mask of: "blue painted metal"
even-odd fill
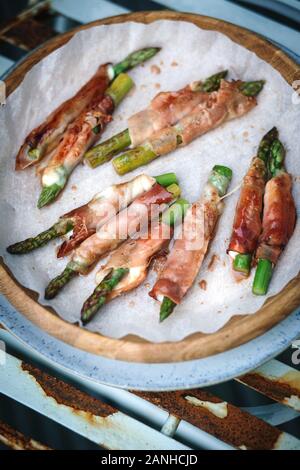
[[[43,390],[34,377],[22,369],[21,361],[7,353],[5,364],[0,367],[0,374],[1,392],[10,397],[61,424],[93,442],[109,449],[120,450],[140,449],[145,450],[190,450],[188,447],[130,417],[116,409],[108,415],[95,414],[80,408],[80,404],[75,409],[68,404],[57,402],[52,396],[48,396]]]

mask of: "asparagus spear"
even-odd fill
[[[228,72],[228,70],[224,70],[222,71],[217,73],[207,78],[202,82],[200,80],[199,85],[199,86],[194,88],[194,91],[201,91],[210,93],[211,92],[216,91],[218,90],[220,86],[221,80],[225,78]]]
[[[127,129],[113,136],[107,140],[87,151],[85,155],[85,161],[90,167],[94,168],[110,160],[114,156],[131,145],[129,130]],[[221,80],[225,78],[228,72],[227,70],[224,70],[207,78],[203,81],[196,82],[192,84],[192,89],[195,93],[201,91],[210,93],[219,89]]]
[[[57,146],[67,126],[97,97],[101,96],[111,81],[122,73],[151,58],[161,49],[152,47],[135,51],[119,63],[115,65],[107,64],[100,66],[93,77],[72,97],[63,103],[46,118],[46,120],[28,134],[16,157],[16,170],[20,170],[37,163],[47,154]]]
[[[165,296],[161,304],[160,311],[160,320],[159,318],[160,323],[170,316],[176,306],[176,303],[174,302],[169,298]]]
[[[147,142],[135,148],[131,149],[119,156],[113,160],[113,165],[116,171],[119,175],[123,175],[140,167],[149,163],[160,156],[153,148],[151,142]],[[260,81],[252,82],[248,82],[242,83],[239,87],[240,91],[247,97],[252,97],[256,96],[262,89],[265,81]],[[171,127],[176,132],[177,138],[177,148],[182,144],[181,132],[176,125]]]
[[[11,254],[23,254],[28,253],[36,249],[45,245],[51,240],[64,235],[70,231],[74,229],[74,222],[76,222],[76,216],[74,220],[71,216],[70,218],[62,216],[56,223],[46,230],[40,233],[34,237],[31,237],[25,240],[18,242],[7,247],[7,251]],[[158,183],[162,186],[166,187],[170,186],[171,191],[175,189],[173,185],[178,183],[178,181],[175,173],[166,173],[154,177],[157,183]],[[178,190],[180,188],[177,186]],[[92,199],[90,202],[94,201]]]
[[[49,300],[55,297],[58,293],[73,277],[77,275],[81,272],[85,272],[91,267],[91,263],[89,260],[87,265],[85,260],[84,264],[76,261],[71,260],[67,265],[63,272],[59,275],[50,281],[45,291],[45,299]],[[172,194],[175,199],[180,192],[176,184],[172,184],[165,189]],[[108,236],[107,235],[105,229],[104,231],[104,237]],[[118,239],[118,243],[122,242]]]
[[[112,268],[111,269],[95,289],[91,296],[84,302],[81,312],[81,319],[84,325],[88,323],[102,306],[109,301],[109,295],[117,285],[123,278],[126,275],[130,272],[130,259],[128,266],[123,266]],[[187,200],[180,199],[170,206],[161,216],[161,223],[171,226],[174,226],[177,221],[183,218],[188,206]],[[148,258],[145,263],[147,267],[149,263],[149,259]],[[142,282],[141,278],[138,282]],[[133,287],[137,287],[136,283]]]
[[[51,280],[47,287],[45,291],[45,300],[49,300],[55,297],[58,293],[71,279],[79,274],[77,264],[71,261],[70,261],[65,268],[62,273]]]
[[[113,79],[120,74],[125,72],[150,59],[162,49],[159,47],[150,47],[135,51],[127,56],[127,57],[117,64],[113,65]]]
[[[106,302],[106,297],[121,280],[129,271],[129,268],[119,268],[113,269],[111,271],[101,282],[95,289],[93,293],[85,302],[82,308],[81,313],[81,320],[84,325],[88,323],[97,312]]]
[[[265,195],[265,205],[263,219],[263,231],[261,235],[257,252],[257,266],[253,283],[252,290],[253,294],[258,295],[266,295],[275,265],[284,247],[287,243],[293,232],[296,219],[296,211],[294,201],[291,192],[292,185],[291,178],[286,171],[284,166],[285,150],[279,139],[275,139],[271,146],[268,164],[268,168],[270,179],[267,185]],[[272,201],[274,205],[272,208]]]
[[[64,235],[68,232],[72,230],[74,222],[72,219],[65,219],[63,218],[48,229],[42,232],[35,237],[31,237],[25,240],[11,245],[7,247],[7,251],[11,254],[24,254],[32,251],[38,248],[43,246],[53,239]]]
[[[95,135],[101,131],[106,123],[105,117],[103,112],[93,108],[84,112],[79,118],[78,127],[77,126],[77,120],[73,123],[71,127],[58,147],[57,151],[43,172],[42,177],[42,182],[43,188],[38,201],[38,209],[54,201],[65,186],[71,173],[81,160],[85,149],[94,141]],[[108,116],[113,110],[113,108],[117,106],[130,90],[134,84],[132,80],[127,74],[120,74],[106,90],[105,95],[111,98],[113,102],[113,106],[107,114]],[[92,123],[98,123],[95,127],[91,128],[94,124]],[[74,134],[76,134],[76,140],[74,143]]]
[[[270,153],[273,143],[277,141],[278,135],[278,131],[276,127],[273,127],[262,139],[259,145],[257,153],[257,157],[261,159],[264,162],[266,170],[266,180],[269,176],[268,165],[269,157]],[[248,276],[251,270],[252,258],[253,253],[232,253],[234,257],[232,266],[234,271],[241,272],[244,276]]]
[[[208,179],[208,184],[212,185],[217,191],[219,197],[224,196],[227,190],[232,177],[232,171],[230,168],[220,165],[215,165]],[[173,300],[166,296],[164,296],[161,303],[160,312],[160,322],[164,321],[164,320],[170,316],[177,304]],[[212,233],[207,235],[211,238]],[[208,243],[207,243],[205,251],[206,251]],[[203,252],[203,256],[206,254]],[[200,267],[198,265],[198,270]],[[191,221],[188,222],[191,223]],[[203,248],[200,249],[203,250]]]

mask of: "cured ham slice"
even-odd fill
[[[226,121],[228,121],[242,116],[251,110],[257,103],[256,97],[245,96],[240,90],[240,81],[229,82],[222,79],[219,90],[211,93],[208,101],[205,106],[201,105],[196,106],[192,112],[178,121],[176,128],[182,140],[182,145],[187,145],[193,140]]]
[[[156,221],[151,228],[138,239],[129,239],[124,243],[113,253],[105,266],[101,267],[96,276],[96,281],[98,285],[113,269],[121,268],[126,268],[130,271],[107,296],[107,301],[112,299],[139,286],[146,278],[149,264],[154,256],[158,253],[166,249],[173,234],[173,230],[170,226],[159,221]]]
[[[279,257],[284,248],[287,244],[293,233],[296,221],[296,210],[294,200],[292,194],[292,179],[290,174],[283,172],[268,181],[266,185],[264,200],[264,208],[262,225],[263,229],[260,237],[256,255],[256,259],[267,259],[271,261],[274,266],[277,262]]]
[[[180,235],[176,240],[163,269],[149,295],[156,299],[162,301],[165,297],[178,305],[191,287],[199,271],[208,248],[209,243],[213,235],[216,224],[222,210],[223,204],[219,197],[224,194],[219,189],[227,188],[231,175],[228,178],[223,175],[219,174],[215,171],[205,187],[202,197],[189,208],[186,214]]]
[[[149,191],[138,198],[126,209],[122,211],[114,218],[110,220],[105,224],[95,233],[85,240],[73,253],[72,260],[75,265],[78,272],[84,273],[98,260],[107,253],[117,248],[117,246],[128,238],[134,236],[138,231],[143,232],[148,225],[150,219],[154,219],[165,209],[166,205],[172,201],[173,195],[160,185],[156,183]]]
[[[240,195],[236,209],[231,238],[229,243],[228,252],[232,251],[243,254],[254,253],[261,232],[262,224],[261,220],[266,173],[264,161],[257,157],[254,157],[247,173],[243,180]]]
[[[94,102],[87,110],[82,112],[68,128],[65,133],[63,138],[51,158],[42,172],[42,182],[43,186],[50,186],[54,181],[57,182],[57,169],[62,167],[61,174],[61,178],[65,178],[65,174],[69,174],[82,159],[84,153],[99,137],[108,122],[112,120],[112,113],[114,109],[114,103],[110,96],[106,96],[101,98],[99,102]]]
[[[41,179],[43,188],[38,201],[38,207],[40,208],[52,202],[64,188],[70,175],[74,169],[82,160],[85,152],[99,137],[107,125],[112,119],[112,114],[116,106],[125,96],[132,87],[133,83],[130,77],[125,74],[120,74],[112,83],[103,96],[98,99],[93,100],[89,106],[69,125],[60,143],[47,162],[47,166],[43,169]]]
[[[188,114],[197,106],[206,106],[210,94],[202,91],[193,91],[192,86],[190,85],[176,92],[162,92],[155,96],[151,102],[148,108],[137,113],[128,119],[128,126],[131,142],[133,147],[137,146],[149,139],[158,131],[168,126],[171,126]]]
[[[57,145],[68,125],[89,105],[92,100],[99,100],[103,95],[110,82],[109,71],[109,65],[105,64],[100,66],[90,80],[72,97],[63,103],[47,117],[45,121],[29,133],[19,151],[16,158],[16,170],[22,170],[29,166],[37,163]]]
[[[113,185],[96,194],[90,202],[65,214],[62,218],[73,222],[73,236],[62,244],[58,252],[58,258],[67,255],[83,241],[95,232],[100,226],[105,224],[108,220],[116,215],[120,211],[125,208],[135,199],[140,196],[145,192],[149,191],[155,183],[155,178],[142,174],[127,182]]]

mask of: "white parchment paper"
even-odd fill
[[[126,120],[133,113],[141,110],[159,90],[175,90],[194,80],[202,79],[222,69],[229,69],[230,77],[244,80],[265,79],[266,84],[258,99],[259,105],[245,117],[228,123],[198,139],[188,146],[159,159],[142,169],[152,175],[173,171],[177,173],[185,197],[192,201],[198,198],[208,174],[214,164],[225,164],[233,169],[234,174],[231,189],[240,182],[263,134],[276,124],[287,150],[286,166],[294,176],[294,194],[299,212],[300,196],[300,104],[292,100],[293,91],[276,71],[254,54],[239,46],[220,33],[201,30],[188,22],[158,21],[148,25],[133,23],[95,27],[76,34],[71,41],[33,67],[17,90],[8,98],[6,106],[1,110],[0,135],[0,185],[1,191],[0,212],[1,222],[0,253],[18,281],[23,285],[39,292],[41,304],[52,306],[61,317],[71,322],[79,321],[81,305],[94,288],[95,269],[90,275],[73,280],[55,300],[46,303],[43,297],[44,289],[50,279],[63,270],[67,260],[57,260],[54,242],[28,255],[12,256],[5,253],[5,246],[42,231],[56,221],[59,215],[88,201],[94,194],[110,184],[129,179],[141,169],[121,178],[114,171],[110,163],[93,170],[82,165],[75,170],[61,198],[51,206],[38,211],[36,204],[40,190],[39,180],[33,168],[19,173],[14,172],[15,155],[27,133],[88,80],[100,63],[117,62],[133,50],[148,46],[162,46],[162,51],[150,61],[131,72],[136,84],[134,91],[121,105],[103,137],[107,137],[127,127]],[[146,282],[135,291],[113,301],[103,309],[87,327],[92,330],[114,337],[135,334],[152,341],[179,340],[192,333],[200,331],[208,333],[218,330],[235,314],[247,314],[255,312],[266,299],[251,295],[252,277],[242,283],[235,283],[232,278],[226,248],[230,234],[238,192],[226,199],[226,207],[219,224],[217,234],[195,284],[173,315],[162,324],[158,324],[159,304],[147,295],[155,280],[156,273],[151,271]],[[269,291],[270,296],[281,290],[299,271],[299,236],[300,228],[298,223],[295,232],[276,269]],[[200,280],[206,280],[206,291],[199,287]],[[208,267],[215,254],[213,266]]]

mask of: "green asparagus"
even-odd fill
[[[83,157],[84,149],[91,144],[91,136],[87,133],[85,128],[83,128],[82,135],[78,134],[81,138],[77,138],[75,144],[70,148],[66,154],[63,163],[59,157],[57,163],[55,159],[56,155],[54,155],[52,160],[50,160],[49,166],[44,169],[42,176],[42,182],[43,188],[38,201],[38,209],[54,201],[65,186],[71,173],[79,163]],[[126,95],[133,85],[133,82],[129,75],[123,74],[117,75],[117,77],[106,90],[105,95],[111,97],[116,107]],[[63,139],[58,149],[58,154],[62,146],[64,151],[64,145],[69,145],[68,144],[68,139],[66,144]],[[95,117],[100,120],[99,126],[101,122],[101,114],[100,118],[95,111]],[[79,116],[79,126],[82,126],[82,117]],[[68,137],[68,129],[65,136],[66,140]],[[95,134],[97,126],[92,129]],[[75,131],[71,128],[70,133]],[[84,111],[88,113],[90,111]],[[49,179],[51,182],[49,185]]]
[[[264,295],[267,293],[268,289],[272,276],[274,267],[270,259],[260,258],[257,262],[257,266],[253,283],[252,290],[253,294],[258,295]],[[268,175],[269,179],[273,178],[282,173],[286,171],[284,166],[285,154],[285,149],[283,145],[279,139],[277,133],[275,140],[271,143],[268,161]]]
[[[25,240],[11,245],[7,247],[7,251],[11,254],[24,254],[34,250],[46,244],[51,240],[58,237],[62,236],[73,229],[73,220],[63,218],[46,230],[34,237],[29,238]]]
[[[266,180],[269,179],[268,170],[271,149],[272,149],[274,143],[277,142],[278,135],[278,131],[276,127],[274,127],[265,135],[260,142],[257,152],[257,157],[261,159],[264,162],[266,170]],[[251,270],[252,260],[253,253],[236,253],[232,264],[233,270],[237,272],[241,273],[245,276],[249,276]],[[278,149],[278,143],[276,147]]]
[[[50,281],[45,291],[45,299],[48,300],[53,299],[62,288],[74,277],[79,274],[78,270],[75,269],[75,265],[73,262],[69,262],[63,272],[59,275]]]
[[[85,157],[85,161],[90,167],[94,168],[110,160],[114,156],[131,145],[129,130],[125,128],[125,130],[115,135],[86,152]],[[193,85],[193,91],[198,92],[198,91],[211,92],[219,89],[221,80],[225,78],[227,74],[227,69],[211,76],[203,81],[195,82]]]
[[[176,303],[171,300],[170,298],[166,297],[164,297],[160,308],[160,322],[162,322],[171,315],[171,314],[176,306]]]
[[[25,254],[43,246],[51,240],[64,235],[74,229],[74,222],[76,219],[63,216],[51,227],[35,236],[11,245],[7,247],[7,251],[12,254]],[[176,197],[179,197],[180,193],[180,189],[177,185],[178,181],[175,173],[166,173],[154,177],[157,183],[165,187],[169,187],[170,192]],[[95,227],[87,227],[92,229]],[[79,212],[80,208],[78,208]]]
[[[114,168],[119,175],[123,175],[140,167],[149,163],[160,156],[159,154],[154,151],[152,147],[151,142],[147,142],[135,148],[131,149],[124,153],[119,156],[113,160],[113,164]],[[240,85],[240,90],[244,95],[249,96],[256,96],[260,92],[264,85],[264,81],[250,82],[245,82]],[[180,134],[180,130],[176,126],[171,126],[177,133],[177,147],[181,146],[182,140]]]
[[[150,59],[162,49],[159,47],[150,47],[135,51],[127,56],[127,57],[117,64],[113,65],[114,78],[121,73],[125,72]]]
[[[129,268],[116,268],[118,269],[113,269],[107,275],[95,289],[93,293],[84,303],[81,312],[81,320],[84,325],[88,323],[94,316],[100,308],[105,304],[107,300],[107,296],[129,271]]]
[[[232,170],[228,167],[221,165],[215,165],[212,170],[211,174],[209,176],[208,180],[208,184],[210,184],[217,190],[219,197],[222,197],[227,191],[229,185],[232,178]],[[166,296],[164,296],[161,304],[160,311],[160,323],[170,316],[176,306],[176,304],[173,300]]]
[[[105,278],[101,281],[92,294],[85,302],[81,311],[81,319],[83,324],[87,324],[103,305],[108,302],[108,295],[117,285],[125,275],[129,273],[130,269],[127,267],[120,267],[116,268],[112,268]],[[179,199],[164,212],[161,217],[161,222],[167,225],[174,226],[178,221],[182,221],[188,206],[188,202],[184,199]],[[147,265],[148,267],[148,260],[146,260]]]

